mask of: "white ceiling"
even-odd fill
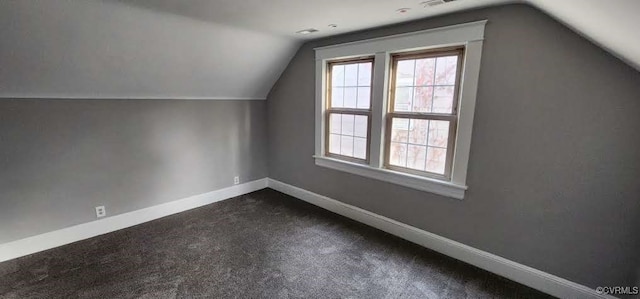
[[[323,0],[319,1],[303,0],[205,0],[115,0],[122,2],[166,12],[174,13],[210,22],[219,23],[302,40],[322,37],[423,18],[481,7],[518,2],[528,3],[542,10],[625,61],[640,70],[640,39],[637,31],[640,27],[640,0],[460,0],[433,7],[425,7],[420,3],[425,0]],[[320,31],[310,35],[299,35],[294,32],[308,28],[314,28]],[[411,8],[407,13],[396,13],[398,8]],[[338,24],[336,29],[329,28],[328,24]]]
[[[640,71],[640,16],[640,0],[607,0],[526,0],[532,5],[540,9],[623,60]]]
[[[180,1],[171,0],[114,0],[161,11],[174,13],[210,22],[224,24],[299,39],[317,38],[391,24],[480,7],[514,2],[514,0],[459,0],[442,5],[426,8],[420,4],[423,0],[321,0],[317,1],[301,0],[187,0]],[[309,28],[319,29],[317,33],[307,36],[299,35],[294,32]],[[411,8],[407,13],[396,13],[398,8]],[[333,29],[329,28],[328,24],[338,24],[337,28]]]

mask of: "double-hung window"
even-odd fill
[[[386,135],[385,164],[388,168],[404,172],[444,179],[450,179],[457,119],[457,100],[464,47],[453,49],[439,49],[417,53],[406,53],[392,55],[390,92],[386,126],[388,130]]]
[[[466,177],[485,23],[476,22],[319,48],[316,48],[316,136],[315,159],[317,165],[389,182],[462,200],[467,189]]]
[[[328,63],[327,82],[326,124],[325,129],[326,143],[325,154],[329,156],[356,162],[367,162],[369,157],[369,135],[370,131],[372,74],[373,58],[352,59],[341,61],[333,61]]]

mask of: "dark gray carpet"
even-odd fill
[[[269,189],[260,191],[94,238],[0,264],[0,298],[309,298],[552,298],[532,289],[455,260]]]

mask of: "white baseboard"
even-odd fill
[[[268,182],[267,178],[261,179],[178,200],[138,210],[66,228],[6,243],[0,245],[0,262],[9,260],[82,240],[122,229],[160,218],[220,201],[266,188]]]
[[[346,217],[368,225],[430,249],[494,273],[530,287],[560,298],[582,299],[587,298],[615,298],[615,297],[599,294],[593,289],[533,268],[512,261],[501,257],[440,236],[356,207],[273,179],[268,179],[268,187]]]
[[[264,178],[238,185],[130,212],[34,236],[0,245],[0,262],[9,260],[108,233],[206,205],[252,192],[268,187],[333,212],[355,220],[441,253],[557,297],[574,299],[591,298],[616,298],[599,294],[593,289],[469,246],[362,209],[273,179]]]

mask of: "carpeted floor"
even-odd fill
[[[552,298],[537,291],[326,211],[270,189],[263,190],[112,233],[0,264],[0,298],[313,298]]]

